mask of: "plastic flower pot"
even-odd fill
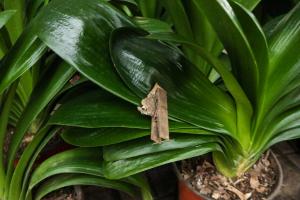
[[[213,199],[202,194],[201,194],[193,188],[190,184],[190,183],[183,179],[176,164],[174,164],[176,173],[178,178],[178,190],[179,200],[213,200]],[[281,186],[282,186],[283,178],[283,173],[281,165],[279,161],[273,152],[271,152],[271,155],[274,160],[275,160],[275,164],[277,165],[277,171],[278,175],[277,182],[272,193],[271,193],[267,199],[267,200],[271,200],[273,199],[279,194]]]

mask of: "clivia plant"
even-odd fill
[[[143,178],[135,174],[164,164],[212,152],[214,163],[219,171],[226,176],[235,177],[247,171],[269,147],[278,142],[299,137],[299,76],[300,4],[283,17],[272,23],[264,31],[250,11],[260,1],[195,0],[184,3],[178,0],[166,1],[135,1],[75,0],[29,1],[10,4],[4,0],[3,8],[24,8],[15,15],[2,13],[3,24],[12,15],[12,27],[18,27],[18,34],[7,24],[1,33],[7,38],[2,45],[11,45],[3,53],[0,70],[1,118],[1,147],[3,147],[8,124],[15,128],[6,158],[7,164],[1,163],[0,181],[1,199],[39,199],[50,191],[70,184],[92,184],[112,187],[132,193],[139,187],[145,199],[152,199],[148,187]],[[170,140],[155,145],[150,139],[150,119],[138,113],[137,108],[157,82],[167,93],[170,130]],[[33,170],[33,166],[40,151],[57,132],[65,141],[79,148],[54,155]],[[14,164],[18,148],[27,132],[34,133],[33,139],[24,151],[15,168]],[[136,7],[148,18],[135,17]],[[185,11],[188,7],[191,11],[189,15]],[[26,13],[26,24],[23,20]],[[72,78],[76,72],[80,74]]]
[[[203,33],[211,33],[209,39],[199,38],[195,39],[194,33],[197,27],[190,24],[195,22],[183,10],[188,6],[179,1],[161,3],[169,16],[165,17],[167,22],[174,25],[176,33],[165,27],[161,21],[151,26],[143,24],[127,24],[113,30],[109,38],[110,57],[113,64],[103,68],[102,74],[110,72],[114,75],[98,78],[104,88],[125,101],[119,99],[115,102],[110,99],[106,100],[93,94],[82,95],[79,99],[74,99],[63,103],[49,121],[54,124],[70,126],[62,135],[65,141],[78,146],[103,146],[104,173],[107,178],[118,179],[164,164],[212,152],[214,163],[219,171],[227,177],[236,177],[248,170],[272,144],[299,137],[298,126],[298,97],[299,39],[299,4],[286,15],[273,21],[263,30],[249,9],[254,7],[259,1],[238,2],[222,0],[214,1],[191,1],[191,7],[199,12],[192,12],[208,27]],[[150,119],[146,122],[144,117],[138,115],[136,108],[152,89],[157,82],[167,92],[171,139],[160,144],[154,144],[149,138]],[[71,112],[75,107],[83,112],[77,114]],[[118,76],[118,81],[112,82],[112,77]],[[107,79],[111,82],[105,86]],[[223,62],[224,58],[231,62]],[[50,38],[49,43],[54,41]],[[62,50],[57,48],[56,52]]]

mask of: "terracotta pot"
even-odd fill
[[[201,194],[193,189],[191,185],[181,177],[178,169],[176,164],[174,164],[176,173],[179,180],[178,182],[179,200],[214,200],[210,198]],[[282,185],[283,179],[283,173],[281,165],[279,161],[276,157],[274,153],[271,151],[270,153],[278,167],[278,180],[274,190],[270,195],[267,200],[271,200],[275,198],[278,194]]]

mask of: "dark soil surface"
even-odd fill
[[[268,151],[250,170],[239,177],[230,179],[230,178],[225,177],[218,172],[214,165],[212,165],[210,161],[204,160],[199,158],[195,158],[183,161],[180,167],[181,174],[184,180],[186,181],[198,192],[213,199],[220,200],[265,200],[274,189],[276,185],[278,177],[278,167],[273,157],[272,157]]]

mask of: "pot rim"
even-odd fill
[[[283,171],[282,166],[275,153],[270,149],[270,153],[274,159],[276,164],[278,168],[278,177],[276,185],[274,188],[274,189],[270,195],[268,196],[267,200],[271,200],[275,198],[279,193],[283,183]],[[205,199],[208,200],[215,200],[211,198],[207,196],[206,196],[195,190],[194,189],[191,185],[190,183],[189,183],[180,176],[180,173],[178,168],[176,164],[177,163],[173,163],[174,168],[178,179],[184,183],[188,188],[200,197]]]

